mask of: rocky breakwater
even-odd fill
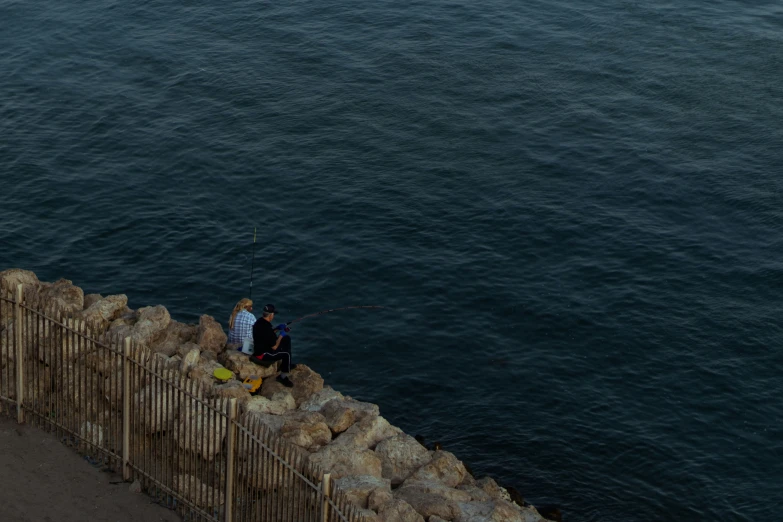
[[[227,337],[222,325],[205,314],[197,324],[185,324],[172,320],[166,308],[158,305],[131,310],[124,295],[86,295],[69,281],[41,282],[33,272],[16,269],[0,271],[0,290],[12,290],[20,283],[42,299],[88,322],[96,335],[107,334],[133,338],[139,346],[147,350],[161,368],[200,383],[207,398],[228,397],[237,398],[243,421],[263,424],[273,433],[297,447],[305,458],[331,474],[337,485],[360,510],[368,522],[539,522],[546,520],[535,508],[518,499],[514,502],[509,492],[489,477],[476,479],[455,455],[441,449],[432,451],[381,416],[377,405],[356,400],[324,385],[323,377],[301,363],[289,374],[294,388],[286,388],[271,378],[277,372],[275,367],[266,368],[252,364],[245,355],[226,345]],[[240,381],[251,375],[265,377],[259,395],[252,396]],[[213,379],[214,369],[227,368],[236,376],[224,384]],[[217,440],[204,450],[204,458],[213,457],[222,441]],[[0,317],[0,328],[13,329],[11,316]],[[155,416],[175,422],[183,414],[172,409],[168,416]],[[92,371],[99,375],[121,369],[93,367]],[[99,414],[89,428],[94,431],[101,418]],[[108,403],[104,408],[111,409],[120,405]],[[144,394],[148,390],[142,389],[133,393]]]

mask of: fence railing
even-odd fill
[[[177,368],[167,367],[167,362],[129,338],[121,339],[92,333],[100,330],[52,304],[41,301],[34,289],[18,286],[15,293],[0,292],[0,413],[57,434],[65,443],[74,447],[94,464],[121,473],[125,481],[138,480],[144,491],[160,503],[180,512],[187,521],[242,522],[359,522],[364,518],[323,471],[308,462],[305,452],[272,433],[252,415],[239,415],[237,399],[212,396],[202,383],[185,377]]]

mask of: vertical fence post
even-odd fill
[[[233,522],[233,506],[234,496],[233,492],[234,482],[234,467],[236,455],[236,427],[235,422],[237,415],[237,398],[231,398],[228,403],[227,430],[227,455],[225,501],[225,522]]]
[[[328,501],[330,494],[331,485],[330,474],[326,472],[323,476],[321,484],[321,491],[323,499],[322,504],[322,522],[328,522],[329,516]]]
[[[123,370],[122,374],[123,382],[123,409],[122,438],[122,470],[123,480],[127,481],[131,479],[130,458],[130,382],[131,365],[130,361],[131,353],[131,341],[130,337],[125,337],[123,347]]]
[[[22,315],[23,285],[19,283],[16,288],[15,305],[15,323],[14,327],[15,341],[15,351],[16,387],[17,409],[17,422],[20,424],[24,423],[24,411],[23,407],[24,397],[24,384],[23,380],[24,376],[24,363],[23,336],[23,319]]]

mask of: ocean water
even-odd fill
[[[249,293],[254,228],[258,227],[252,298],[276,304],[285,320],[337,306],[382,305],[387,309],[342,311],[302,321],[293,331],[295,355],[343,393],[379,404],[383,415],[409,433],[440,441],[475,471],[517,488],[532,504],[559,503],[568,521],[779,521],[783,498],[783,204],[783,3],[758,0],[620,1],[354,1],[93,2],[0,0],[0,269],[23,266],[49,281],[65,276],[89,292],[128,294],[132,308],[163,303],[176,319],[192,322],[205,312],[225,322],[235,302]]]

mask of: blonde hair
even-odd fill
[[[246,310],[253,305],[253,301],[247,298],[243,298],[236,304],[232,312],[229,323],[229,328],[232,329],[234,328],[235,319],[238,313],[242,310]]]

